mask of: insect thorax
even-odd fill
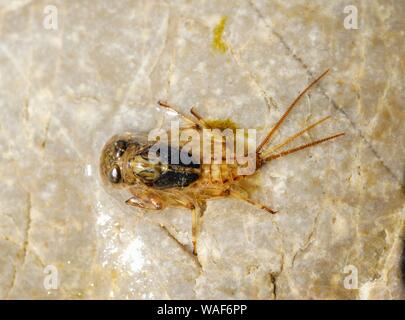
[[[159,152],[150,152],[149,148],[145,149],[141,154],[134,155],[127,160],[127,166],[133,176],[139,179],[148,186],[159,189],[178,188],[186,187],[199,179],[201,174],[201,167],[199,163],[185,161],[185,157],[180,150],[169,147],[160,149]]]

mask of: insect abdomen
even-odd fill
[[[207,164],[202,166],[202,179],[210,183],[217,184],[221,184],[230,183],[237,178],[236,171],[236,166],[227,164]]]

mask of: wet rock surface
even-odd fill
[[[276,1],[204,2],[176,1],[164,2],[120,1],[55,1],[50,9],[47,1],[20,1],[0,3],[0,112],[2,120],[0,131],[1,166],[0,217],[0,298],[7,298],[216,299],[234,298],[259,299],[343,299],[402,298],[401,263],[404,208],[405,121],[403,80],[405,51],[403,16],[404,4],[399,1],[350,2],[358,11],[358,29],[344,28],[346,1]],[[231,198],[209,201],[203,217],[197,257],[192,255],[190,212],[184,209],[167,209],[161,212],[148,212],[124,206],[125,195],[113,196],[102,186],[98,173],[98,160],[102,146],[112,135],[129,130],[144,132],[168,122],[172,117],[155,106],[159,99],[169,101],[185,113],[194,105],[201,114],[210,119],[232,119],[238,126],[257,129],[258,139],[262,138],[301,90],[316,76],[329,67],[331,73],[306,96],[278,132],[274,144],[326,115],[333,118],[304,136],[297,144],[342,131],[347,134],[341,139],[269,162],[253,181],[257,185],[254,198],[278,210],[276,216]],[[49,287],[50,277],[56,270],[57,288]],[[57,10],[56,30],[49,16]]]

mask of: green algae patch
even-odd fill
[[[225,16],[224,15],[216,26],[213,31],[213,40],[212,45],[214,49],[222,53],[224,53],[227,51],[228,47],[226,43],[223,39],[222,37],[227,21],[227,17]]]
[[[238,128],[236,124],[231,119],[227,118],[228,119],[211,119],[205,120],[205,122],[210,129],[219,129],[221,130],[230,129],[234,131]]]

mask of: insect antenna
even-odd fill
[[[269,142],[273,135],[285,120],[288,115],[297,104],[307,91],[323,78],[329,71],[329,69],[325,71],[308,85],[295,99],[291,104],[283,115],[274,126],[267,135],[257,148],[255,153],[260,153],[264,146]]]
[[[188,117],[188,116],[177,110],[166,102],[164,101],[159,100],[158,103],[159,106],[166,109],[170,110],[175,113],[184,120],[192,123],[193,125],[189,128],[192,128],[200,125],[201,124],[197,123],[192,119]]]
[[[289,137],[281,143],[272,147],[270,147],[267,149],[261,152],[260,157],[264,158],[268,156],[270,154],[274,152],[284,146],[288,144],[294,140],[318,125],[331,118],[329,117],[331,116],[327,116],[310,125],[297,133]]]
[[[311,147],[324,142],[328,141],[344,135],[346,133],[339,133],[334,135],[317,140],[297,147],[283,151],[279,153],[271,155],[261,158],[262,163],[268,161],[276,159],[295,152]]]
[[[205,128],[209,128],[209,127],[203,117],[196,111],[194,107],[193,106],[190,110],[190,112],[197,120],[201,126]]]
[[[182,127],[182,129],[201,128],[207,128],[207,125],[205,121],[202,116],[198,114],[194,107],[191,108],[190,113],[196,118],[194,119],[189,117],[168,104],[167,102],[159,100],[158,103],[159,106],[172,111],[174,112],[180,117],[187,121],[192,123],[192,126],[188,127]]]

